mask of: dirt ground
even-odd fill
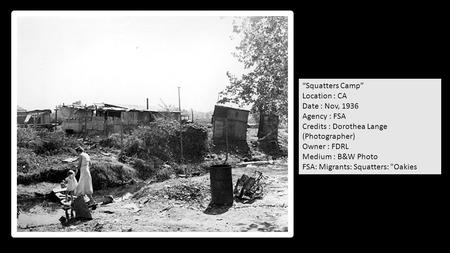
[[[65,225],[61,225],[60,219],[64,214],[60,203],[52,202],[45,197],[52,189],[60,187],[58,183],[45,182],[40,181],[29,184],[17,184],[18,213],[17,228],[18,232],[166,232],[262,232],[266,231],[275,232],[286,232],[288,228],[288,166],[287,157],[279,158],[275,160],[257,150],[255,145],[257,129],[248,128],[247,142],[252,157],[258,157],[264,164],[241,166],[235,165],[245,161],[242,154],[230,154],[228,162],[233,165],[232,171],[233,187],[242,174],[251,176],[256,171],[261,171],[266,178],[263,198],[247,204],[235,201],[232,207],[226,208],[208,208],[211,198],[209,173],[191,177],[185,178],[177,174],[172,175],[170,179],[160,182],[139,180],[134,183],[118,187],[98,190],[93,193],[97,203],[101,203],[108,194],[113,196],[114,202],[104,205],[99,204],[96,210],[92,210],[92,220],[86,221],[75,221]],[[74,165],[70,164],[61,164],[61,160],[68,157],[53,156],[45,159],[50,159],[47,163],[39,165],[57,167]],[[101,150],[94,149],[89,151],[93,159],[101,163],[107,160]],[[205,162],[212,161],[222,163],[225,156],[220,150],[214,150],[212,158],[206,158]],[[280,140],[287,142],[287,131],[280,131]],[[117,156],[117,152],[107,151],[113,158]]]
[[[70,225],[64,226],[59,222],[59,218],[65,214],[58,204],[45,201],[37,201],[21,205],[22,212],[18,216],[18,232],[24,231],[57,232],[79,232],[83,231],[94,232],[198,232],[234,232],[257,231],[288,231],[288,172],[287,159],[283,160],[275,160],[273,164],[258,166],[236,167],[232,169],[233,185],[242,174],[250,175],[256,170],[260,171],[266,176],[265,197],[254,202],[245,204],[235,201],[232,207],[212,210],[213,212],[206,210],[211,199],[209,191],[209,174],[188,178],[173,178],[163,182],[154,183],[150,182],[142,182],[131,186],[99,191],[94,196],[97,202],[101,202],[106,194],[114,196],[115,202],[104,205],[99,205],[97,209],[92,211],[93,220],[87,221],[77,221]],[[188,195],[183,199],[172,198],[170,194],[171,189],[180,185],[197,189],[198,194],[192,197]],[[24,196],[27,191],[33,191],[32,185],[18,189]],[[51,184],[47,184],[33,187],[41,189],[56,186]]]

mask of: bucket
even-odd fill
[[[215,205],[224,205],[231,206],[233,203],[233,192],[232,179],[231,166],[227,164],[220,165],[216,165],[210,166],[210,176],[211,198],[211,203]]]

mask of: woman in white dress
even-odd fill
[[[83,151],[85,150],[81,147],[77,147],[76,150],[79,156],[78,158],[79,162],[78,164],[78,168],[80,172],[80,177],[78,181],[78,184],[75,190],[75,195],[78,196],[82,196],[87,195],[89,199],[89,205],[95,205],[95,201],[92,196],[93,192],[92,179],[89,168],[90,162],[90,158],[88,154]]]

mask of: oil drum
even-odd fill
[[[218,205],[222,205],[231,206],[233,203],[233,194],[232,177],[231,166],[227,164],[223,164],[219,165],[214,165],[209,167],[210,173],[211,200],[211,204]]]

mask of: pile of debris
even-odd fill
[[[161,191],[157,192],[157,194],[164,197],[164,198],[188,202],[199,202],[203,201],[206,196],[209,189],[203,185],[199,183],[189,182],[185,182],[178,185],[164,187]]]
[[[237,181],[233,191],[235,199],[236,200],[243,203],[250,203],[257,199],[261,199],[264,194],[264,186],[266,185],[265,180],[268,178],[265,176],[263,176],[262,172],[256,170],[252,176],[248,176],[244,173]]]

